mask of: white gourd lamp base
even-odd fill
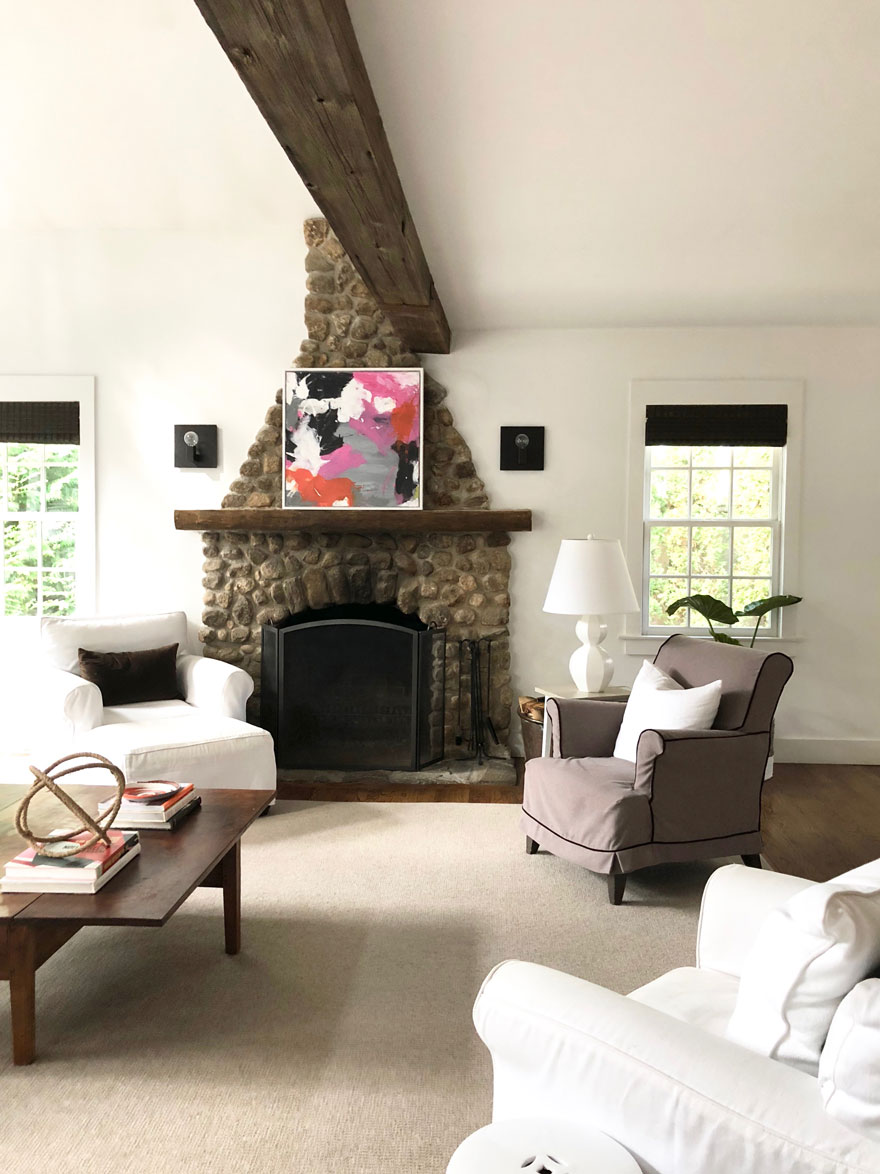
[[[569,661],[569,670],[576,689],[580,692],[595,693],[605,692],[611,683],[614,669],[613,659],[603,647],[602,643],[607,635],[607,626],[602,616],[581,616],[577,623],[575,631],[582,644],[573,653]]]

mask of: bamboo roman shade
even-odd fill
[[[652,404],[646,406],[645,445],[720,445],[762,447],[782,447],[787,443],[787,404],[753,404],[749,405],[719,404],[694,405],[690,404],[656,405]]]
[[[0,443],[39,444],[80,444],[79,401],[0,401]]]

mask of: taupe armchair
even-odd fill
[[[722,697],[712,730],[645,730],[640,736],[635,764],[612,756],[625,707],[620,702],[591,700],[547,700],[546,713],[552,731],[550,756],[526,762],[522,825],[530,854],[541,848],[608,877],[609,900],[621,903],[628,874],[652,864],[741,855],[745,863],[760,867],[761,835],[761,794],[770,747],[773,717],[783,689],[794,668],[789,657],[675,634],[663,644],[653,662],[687,689],[722,679]]]

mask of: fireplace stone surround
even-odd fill
[[[472,533],[340,532],[303,531],[285,532],[203,532],[204,609],[200,634],[207,655],[239,665],[255,678],[252,718],[258,721],[262,626],[306,610],[351,603],[395,604],[401,611],[446,629],[447,643],[445,726],[446,757],[462,759],[468,756],[467,744],[456,745],[456,716],[470,707],[467,680],[458,696],[458,641],[491,637],[493,682],[487,710],[500,743],[491,753],[508,756],[512,701],[509,641],[510,536],[506,533],[480,531],[478,513],[489,508],[489,499],[466,442],[456,428],[444,388],[426,374],[423,445],[423,509],[473,509],[477,515]],[[305,221],[306,261],[305,323],[308,334],[294,363],[296,367],[412,367],[420,364],[396,337],[324,219],[316,218]],[[283,407],[280,389],[221,505],[228,509],[271,509],[281,507]]]

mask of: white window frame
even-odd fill
[[[645,439],[646,407],[653,404],[753,404],[782,403],[788,406],[788,433],[784,454],[780,454],[781,468],[778,534],[774,536],[774,570],[778,575],[779,593],[799,591],[799,513],[804,391],[803,381],[795,379],[720,379],[635,379],[630,385],[627,495],[627,520],[625,550],[630,571],[642,604],[642,614],[627,616],[622,634],[626,652],[644,655],[654,650],[675,631],[696,631],[675,626],[647,628],[647,600],[649,561],[647,548],[646,493],[647,465]],[[798,607],[776,611],[771,634],[757,636],[755,645],[799,640]],[[751,638],[750,626],[741,633]]]
[[[672,518],[654,518],[649,515],[651,464],[648,445],[644,447],[643,529],[642,630],[644,634],[662,636],[677,631],[701,635],[708,633],[708,625],[699,622],[689,625],[651,625],[649,621],[650,580],[663,577],[650,573],[650,532],[652,527],[692,529],[707,526],[731,530],[758,525],[771,530],[771,584],[765,595],[780,594],[782,532],[780,490],[784,485],[785,450],[773,447],[771,464],[762,466],[733,466],[731,472],[742,468],[770,474],[771,486],[770,512],[765,518],[734,519],[732,506],[733,480],[731,475],[728,516],[724,518],[704,517]],[[768,615],[769,623],[758,630],[762,636],[778,636],[781,611],[777,609]],[[755,624],[746,620],[742,624],[722,629],[736,637],[751,636]],[[731,588],[737,577],[756,578],[756,576],[737,576],[733,573],[732,556],[730,573],[711,577],[730,581]],[[688,465],[689,481],[693,480],[694,466]],[[689,574],[667,576],[671,578],[690,578]],[[725,466],[704,466],[708,469]]]
[[[73,401],[79,404],[78,498],[76,556],[74,565],[76,588],[75,611],[81,615],[95,612],[96,590],[96,541],[95,446],[94,410],[95,382],[94,376],[30,375],[0,375],[0,402],[32,402]],[[4,640],[31,633],[39,624],[40,617],[0,616]]]

